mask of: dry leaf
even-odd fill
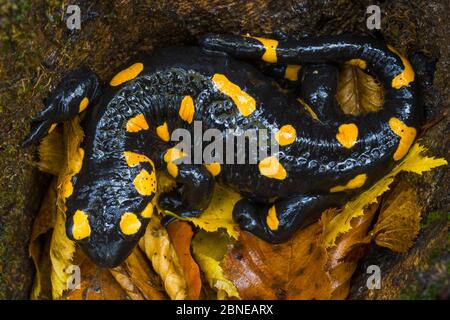
[[[206,279],[211,287],[217,291],[217,298],[221,300],[232,297],[239,298],[239,294],[232,282],[225,277],[222,267],[220,265],[227,251],[228,246],[230,242],[230,238],[225,234],[221,232],[209,232],[201,231],[197,233],[192,242],[192,248],[194,256],[204,274]]]
[[[54,227],[56,218],[56,203],[57,199],[56,190],[56,179],[53,180],[44,198],[37,216],[34,221],[29,246],[29,254],[33,261],[36,271],[35,279],[31,295],[31,299],[37,299],[41,296],[42,286],[49,286],[46,282],[50,279],[48,269],[50,260],[44,255],[49,253],[49,248],[50,242],[46,240],[46,250],[42,250],[41,245],[41,236],[44,236]],[[46,272],[41,272],[43,267]]]
[[[80,287],[72,290],[67,291],[63,294],[62,299],[67,300],[123,300],[127,299],[127,295],[107,269],[104,269],[97,266],[89,259],[84,259],[80,266],[80,274],[81,278]]]
[[[119,266],[109,270],[111,274],[120,286],[126,293],[130,299],[135,300],[145,300],[144,296],[142,294],[130,278],[130,276],[122,265]]]
[[[359,68],[351,65],[343,65],[339,74],[339,80],[336,95],[341,108],[345,114],[358,115],[361,113],[374,112],[380,110],[384,103],[384,95],[382,87],[376,82],[374,78],[363,71]]]
[[[417,194],[413,187],[405,182],[400,182],[383,203],[378,220],[371,234],[375,237],[375,242],[380,246],[386,247],[396,252],[405,252],[412,247],[414,241],[420,229],[420,222],[421,208],[417,201]]]
[[[201,283],[200,270],[197,264],[193,258],[190,251],[193,234],[192,228],[189,223],[181,221],[176,221],[168,224],[167,231],[171,241],[177,254],[178,259],[182,267],[187,284],[188,290],[188,299],[193,300],[199,299],[201,290]]]
[[[151,262],[154,270],[161,278],[166,292],[171,299],[180,300],[186,299],[187,295],[187,284],[185,279],[175,251],[171,243],[168,235],[165,229],[161,225],[158,217],[154,215],[151,219],[144,235],[139,242],[139,246]]]
[[[370,238],[366,237],[378,207],[378,203],[374,203],[365,209],[363,215],[353,219],[351,222],[352,230],[344,234],[338,239],[335,247],[327,249],[328,258],[327,267],[327,271],[330,277],[332,290],[331,299],[344,299],[348,296],[351,277],[356,269],[358,261],[363,255],[370,242]],[[332,209],[327,211],[322,215],[321,224],[324,226],[337,211]]]
[[[237,287],[241,299],[330,299],[332,291],[330,277],[325,271],[327,263],[327,252],[322,245],[322,227],[319,223],[315,223],[298,232],[291,240],[281,244],[272,245],[246,232],[241,232],[239,240],[226,255],[223,264],[226,277]]]

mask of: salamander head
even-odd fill
[[[144,196],[139,194],[125,182],[122,175],[116,182],[114,178],[105,179],[95,178],[89,185],[77,183],[72,195],[67,202],[67,210],[66,231],[69,238],[75,241],[94,262],[100,266],[110,268],[117,266],[126,259],[144,233],[150,217],[154,211],[151,201],[154,195]]]

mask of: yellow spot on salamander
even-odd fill
[[[393,156],[394,160],[399,160],[403,158],[408,152],[411,146],[415,139],[417,132],[415,128],[407,126],[406,124],[397,118],[391,118],[389,121],[389,125],[391,129],[394,133],[400,137],[400,141],[398,146]]]
[[[169,148],[164,155],[164,161],[167,162],[172,162],[187,156],[187,154],[180,150],[176,148]]]
[[[261,175],[265,176],[269,178],[275,178],[273,179],[283,180],[285,179],[287,175],[285,170],[278,160],[275,156],[271,156],[263,159],[258,165]]]
[[[74,239],[76,240],[80,240],[85,238],[89,236],[91,232],[91,230],[88,219],[86,213],[80,210],[77,210],[74,215],[73,217],[73,221],[72,234]]]
[[[275,140],[277,141],[280,146],[283,146],[291,144],[295,141],[296,137],[296,132],[295,128],[291,125],[284,125],[284,126],[280,128],[280,130],[276,132],[275,136]]]
[[[48,133],[50,133],[57,127],[57,123],[53,123],[50,127],[48,131]]]
[[[148,130],[149,128],[149,126],[143,114],[140,114],[128,120],[127,124],[126,125],[126,130],[129,132],[134,132],[132,133],[138,132],[142,130]]]
[[[358,128],[355,124],[351,123],[349,124],[344,124],[340,125],[338,129],[338,133],[336,134],[336,138],[341,145],[348,149],[352,148],[355,144],[357,140],[358,136]]]
[[[314,111],[302,98],[298,98],[297,101],[299,101],[311,117],[313,119],[317,121],[321,121],[320,120],[317,115]]]
[[[150,160],[147,156],[140,154],[128,151],[125,151],[124,153],[124,157],[129,167],[133,167],[137,165],[142,162],[146,162],[151,163],[151,164],[153,168],[153,161]]]
[[[276,40],[259,37],[249,37],[255,39],[262,43],[265,49],[265,51],[262,57],[262,60],[269,63],[277,63],[277,55],[276,50],[278,45],[278,41]]]
[[[346,190],[359,188],[363,186],[367,178],[367,175],[366,174],[362,174],[358,175],[349,181],[348,182],[345,186],[340,186],[342,185],[336,186],[330,189],[330,192],[334,193],[337,192],[345,191]]]
[[[164,141],[167,142],[170,140],[170,135],[168,127],[167,122],[163,122],[165,123],[161,125],[156,128],[156,132],[159,138]]]
[[[134,213],[130,212],[127,212],[122,215],[119,225],[120,223],[120,228],[122,233],[126,235],[132,235],[139,231],[140,227],[141,227],[141,223],[138,218]]]
[[[396,49],[389,45],[387,46],[389,50],[399,56],[403,64],[404,68],[404,69],[401,73],[394,77],[391,84],[393,88],[398,89],[403,88],[401,87],[406,86],[411,82],[413,82],[415,78],[415,74],[411,65],[407,58],[400,54]]]
[[[266,222],[269,228],[269,229],[274,230],[272,231],[278,230],[279,222],[276,211],[275,205],[273,205],[268,211]]]
[[[191,124],[193,120],[195,112],[194,102],[191,96],[185,96],[182,100],[181,105],[179,111],[179,117],[190,124]]]
[[[167,165],[167,172],[174,178],[176,178],[178,175],[178,168],[176,164],[172,162],[168,162]]]
[[[133,183],[135,187],[139,194],[143,196],[149,196],[155,193],[156,191],[156,177],[154,169],[151,174],[147,170],[143,169],[142,169],[138,175],[137,175],[133,181]]]
[[[89,99],[86,97],[84,97],[81,101],[79,107],[79,113],[83,112],[88,106],[89,104]]]
[[[153,214],[154,206],[150,201],[148,204],[141,213],[141,217],[146,218],[151,218]]]
[[[219,163],[215,162],[214,162],[210,164],[205,164],[206,169],[214,176],[216,176],[220,174],[221,170],[221,165]]]
[[[359,67],[359,68],[364,70],[365,69],[367,68],[367,62],[361,59],[352,59],[346,62],[346,64],[347,64]]]
[[[136,63],[125,69],[123,70],[118,73],[114,76],[110,82],[111,87],[112,86],[117,86],[123,83],[133,79],[139,75],[142,71],[144,67],[145,66],[141,63]]]
[[[221,74],[215,74],[212,79],[212,80],[219,91],[226,95],[230,97],[236,105],[241,114],[246,117],[255,111],[256,107],[256,103],[255,99],[245,92],[237,85],[231,82],[225,75]]]
[[[299,65],[292,65],[288,64],[285,70],[284,78],[285,78],[291,81],[297,81],[298,79],[298,74],[301,68],[301,66]]]

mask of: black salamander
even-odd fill
[[[414,72],[408,60],[391,47],[379,41],[358,36],[337,36],[291,41],[280,41],[246,36],[206,35],[200,39],[201,47],[175,47],[156,50],[150,55],[135,58],[107,84],[85,66],[69,73],[54,90],[46,102],[46,108],[36,116],[34,128],[23,145],[38,141],[58,123],[70,119],[88,107],[88,120],[80,153],[83,157],[81,168],[64,187],[67,198],[67,235],[81,246],[90,258],[103,267],[114,267],[126,258],[142,235],[153,212],[153,198],[157,189],[156,170],[166,170],[178,183],[175,190],[161,195],[158,200],[161,207],[184,216],[198,216],[209,204],[215,183],[220,183],[241,193],[243,197],[234,207],[233,217],[240,227],[269,242],[276,243],[285,241],[297,230],[316,220],[324,209],[341,206],[351,197],[368,188],[405,156],[414,140],[422,117],[415,91]],[[189,155],[174,147],[177,143],[170,138],[176,129],[183,128],[193,133],[196,121],[201,121],[202,131],[213,128],[223,132],[229,129],[265,129],[275,133],[277,153],[268,155],[253,164],[239,164],[232,161],[216,161],[206,164],[181,162]],[[341,63],[353,64],[374,75],[384,87],[384,107],[380,111],[359,116],[344,115],[335,100],[338,71],[337,65]],[[274,66],[270,71],[296,83],[299,90],[284,90],[271,78],[250,64],[236,59],[261,60]],[[235,161],[235,154],[225,154],[226,159]]]

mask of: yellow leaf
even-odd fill
[[[388,190],[390,185],[393,181],[395,176],[402,171],[407,171],[419,174],[439,166],[446,165],[447,161],[444,159],[424,156],[422,153],[427,149],[417,143],[415,143],[407,155],[392,171],[382,178],[370,188],[347,203],[339,214],[328,223],[324,231],[324,243],[326,247],[333,247],[337,238],[340,234],[347,232],[351,229],[350,221],[354,218],[362,215],[366,206],[376,202],[378,197]]]
[[[66,218],[65,214],[66,208],[65,202],[67,195],[67,190],[66,185],[71,183],[72,177],[77,174],[80,168],[84,153],[80,151],[80,146],[84,136],[83,131],[79,124],[79,118],[75,117],[72,121],[64,123],[64,131],[65,164],[61,170],[58,179],[57,207],[57,211],[55,227],[52,236],[50,247],[50,257],[52,264],[52,272],[51,276],[52,288],[52,294],[54,299],[59,299],[62,295],[63,291],[67,289],[68,280],[71,274],[65,271],[71,264],[72,258],[75,251],[75,244],[66,236],[65,223]]]
[[[217,290],[217,298],[221,300],[232,297],[239,298],[239,294],[232,282],[225,278],[224,271],[220,265],[227,251],[228,245],[230,242],[230,238],[226,235],[220,232],[209,232],[199,231],[192,241],[192,248],[194,256],[205,276],[210,286]]]
[[[40,143],[38,149],[39,157],[39,161],[37,164],[39,170],[52,174],[56,176],[61,172],[65,164],[64,146],[64,142],[63,135],[59,130],[54,130],[43,138]]]
[[[232,238],[237,239],[239,236],[238,227],[232,218],[232,212],[236,202],[241,199],[241,195],[236,192],[216,184],[211,202],[207,209],[198,217],[190,217],[188,218],[180,217],[172,213],[166,211],[166,213],[176,216],[178,219],[191,222],[196,226],[208,232],[215,232],[223,228]]]
[[[155,214],[151,219],[144,235],[139,242],[139,246],[151,262],[154,270],[162,279],[166,292],[171,299],[178,300],[186,299],[187,295],[187,284],[185,279],[175,251],[171,243],[166,230],[161,225],[158,217]]]

